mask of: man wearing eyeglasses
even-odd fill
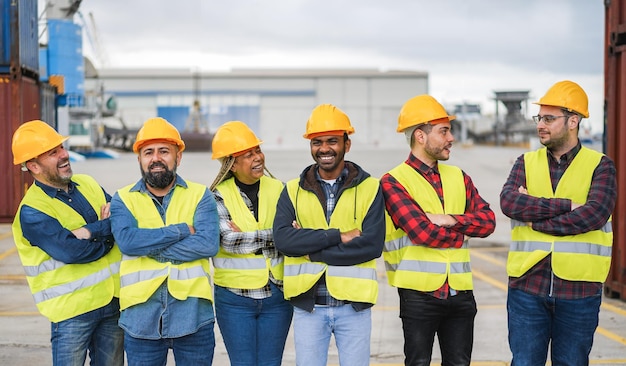
[[[507,264],[509,279],[507,306],[510,349],[513,355],[512,365],[542,365],[546,363],[548,347],[550,343],[552,365],[588,365],[601,302],[602,288],[610,267],[612,240],[611,215],[616,203],[616,172],[614,163],[609,157],[581,145],[578,136],[581,119],[589,117],[587,95],[579,85],[569,80],[555,83],[536,104],[540,106],[538,115],[533,117],[543,148],[523,154],[516,161],[500,195],[501,207],[504,214],[511,218],[512,236]]]

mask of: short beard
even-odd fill
[[[55,187],[67,186],[71,181],[72,175],[71,171],[70,174],[66,176],[57,175],[51,176],[53,175],[47,176],[48,181],[52,183],[53,183]]]
[[[176,176],[176,169],[177,167],[175,163],[173,170],[169,170],[164,164],[160,163],[153,163],[148,167],[148,171],[141,170],[142,176],[146,184],[153,188],[162,189],[168,187],[174,180]],[[157,165],[165,168],[165,171],[156,173],[151,173],[150,169]]]

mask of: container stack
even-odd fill
[[[0,0],[0,68],[0,135],[3,140],[0,146],[0,171],[5,172],[0,176],[0,222],[8,222],[12,221],[20,201],[28,186],[33,182],[29,173],[21,171],[19,166],[14,166],[11,148],[11,138],[15,130],[25,121],[41,118],[41,101],[39,77],[38,23],[37,0]]]

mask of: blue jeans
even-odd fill
[[[214,330],[214,322],[210,322],[210,324],[203,326],[196,332],[189,335],[176,338],[163,338],[154,340],[134,338],[125,331],[124,346],[129,366],[165,366],[167,362],[167,355],[170,347],[173,351],[176,366],[208,366],[212,365],[215,345]]]
[[[371,320],[371,308],[356,312],[350,303],[345,305],[336,307],[316,305],[311,313],[296,307],[294,309],[294,336],[296,356],[296,364],[302,366],[326,366],[331,334],[334,334],[339,356],[339,362],[341,366],[369,366],[370,350]]]
[[[53,360],[53,365],[66,366],[83,366],[89,350],[90,365],[95,366],[122,366],[124,362],[123,341],[124,333],[118,325],[119,313],[119,302],[115,298],[111,303],[99,309],[56,323],[51,323],[51,337]]]
[[[269,283],[273,294],[269,298],[258,300],[237,295],[223,287],[215,285],[215,305],[216,317],[229,357],[232,366],[255,365],[264,366],[281,365],[285,344],[292,318],[293,308],[291,304],[284,299],[283,293],[276,285]]]
[[[588,365],[589,356],[592,346],[594,333],[598,325],[599,313],[601,302],[601,292],[591,297],[572,300],[566,300],[532,295],[520,290],[509,288],[507,300],[509,339],[510,348],[513,355],[512,365],[517,366],[545,365],[547,358],[548,347],[551,341],[551,361],[553,366],[569,365],[567,366]]]
[[[404,336],[405,365],[418,366],[430,366],[435,333],[438,337],[442,358],[442,365],[447,366],[470,365],[473,343],[474,322],[477,311],[476,303],[472,291],[465,291],[444,299],[439,299],[422,292],[402,288],[398,289],[400,300],[400,317],[402,321]]]

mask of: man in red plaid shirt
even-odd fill
[[[612,235],[611,217],[616,201],[616,172],[614,162],[606,156],[581,145],[578,136],[581,119],[589,117],[587,95],[579,85],[570,81],[560,81],[552,86],[537,103],[540,107],[538,115],[533,116],[542,148],[522,155],[516,161],[500,195],[501,207],[504,214],[511,218],[512,237],[507,264],[509,283],[507,305],[510,347],[513,355],[512,365],[545,365],[550,342],[552,365],[588,365],[601,302],[602,285],[608,274],[611,259]]]
[[[495,230],[495,216],[489,205],[479,194],[470,177],[457,167],[445,164],[438,164],[440,160],[448,160],[453,140],[450,121],[456,117],[448,115],[443,106],[429,95],[419,95],[407,101],[400,112],[397,131],[405,134],[411,150],[407,160],[390,171],[381,178],[381,184],[388,214],[387,233],[384,255],[389,284],[398,288],[400,299],[400,316],[403,322],[405,365],[430,365],[434,337],[437,333],[441,351],[443,365],[470,365],[473,342],[474,319],[477,311],[474,296],[469,251],[467,243],[468,237],[487,237]]]

